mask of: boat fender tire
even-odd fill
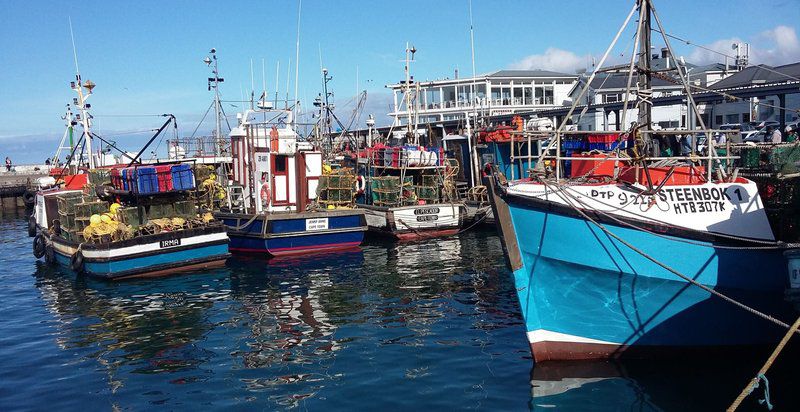
[[[33,237],[36,236],[36,224],[35,217],[31,216],[28,221],[28,233],[29,237]]]
[[[366,186],[364,177],[360,175],[358,175],[356,179],[355,186],[356,192],[359,194],[363,194],[365,190]]]
[[[33,252],[34,256],[38,259],[44,256],[45,253],[46,243],[45,239],[43,235],[39,234],[34,237],[33,242]]]
[[[33,205],[35,201],[35,193],[31,191],[25,191],[23,195],[23,200],[26,205]]]
[[[47,245],[46,244],[44,258],[45,256],[45,262],[49,264],[53,264],[56,262],[55,257],[55,253],[54,249],[52,245]]]
[[[73,254],[70,260],[70,268],[77,273],[80,274],[84,273],[84,258],[81,251],[79,250],[74,254]]]

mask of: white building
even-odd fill
[[[576,75],[540,70],[502,70],[474,78],[460,78],[418,82],[411,81],[411,90],[407,99],[404,82],[386,86],[392,89],[394,97],[394,110],[388,115],[394,118],[394,126],[404,125],[408,121],[409,113],[406,107],[408,100],[413,113],[417,113],[419,123],[432,123],[440,121],[465,119],[467,114],[475,112],[480,116],[487,116],[511,114],[539,109],[555,108],[564,105],[577,79]]]
[[[751,66],[738,73],[714,84],[711,88],[718,92],[731,93],[747,89],[750,96],[742,100],[731,101],[722,99],[709,105],[709,115],[712,116],[713,126],[717,127],[722,124],[735,124],[740,123],[773,121],[779,124],[784,124],[798,121],[800,116],[800,62],[774,67],[765,65]]]

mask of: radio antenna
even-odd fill
[[[72,44],[74,61],[76,69],[76,73],[79,77],[79,71],[77,54],[75,42],[73,29],[71,20],[71,16],[68,16],[70,29],[71,39]]]

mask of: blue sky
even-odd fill
[[[74,76],[68,17],[72,18],[82,75],[98,84],[92,99],[97,131],[124,145],[136,147],[143,134],[123,133],[157,128],[162,120],[154,117],[118,117],[114,115],[176,114],[182,134],[190,134],[210,103],[212,95],[206,89],[207,67],[201,62],[211,47],[217,48],[221,73],[226,80],[221,89],[225,99],[238,100],[250,90],[250,58],[254,61],[256,90],[261,90],[261,59],[266,60],[267,88],[274,91],[276,61],[281,61],[280,88],[285,93],[287,63],[294,58],[298,1],[238,1],[218,2],[186,1],[89,1],[73,2],[0,0],[0,41],[4,84],[0,106],[0,157],[10,153],[19,163],[39,161],[53,151],[64,129],[60,116],[73,95],[67,84]],[[389,100],[384,85],[401,79],[405,41],[411,41],[419,51],[413,70],[418,80],[452,76],[456,66],[464,77],[471,73],[467,0],[409,1],[404,2],[307,0],[302,3],[299,98],[310,102],[320,90],[319,52],[334,78],[331,85],[342,108],[356,94],[356,66],[359,74],[358,89],[369,90],[367,112],[384,115]],[[632,4],[632,0],[576,1],[531,1],[473,0],[477,72],[482,73],[510,67],[548,68],[573,71],[604,51]],[[797,29],[800,18],[800,0],[765,1],[711,1],[664,0],[655,2],[669,31],[698,43],[729,51],[730,41],[740,39],[752,43],[755,63],[777,64],[800,60]],[[717,57],[684,45],[673,44],[689,60],[713,60]],[[211,128],[207,122],[200,131]]]

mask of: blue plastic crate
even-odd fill
[[[121,172],[122,179],[123,185],[123,190],[131,190],[131,188],[130,181],[133,180],[133,173],[135,169],[131,168],[124,168]]]
[[[580,140],[562,140],[562,145],[564,150],[585,150],[586,146],[584,141]]]
[[[146,166],[142,167],[138,167],[135,171],[134,178],[136,183],[135,190],[140,194],[151,194],[159,192],[158,179],[156,168],[152,166]]]
[[[190,164],[177,164],[172,166],[171,172],[172,176],[173,190],[191,190],[195,188],[195,179]]]

